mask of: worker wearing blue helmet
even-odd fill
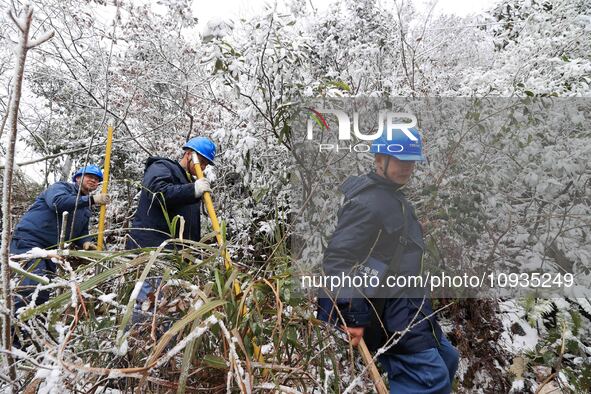
[[[324,274],[332,276],[349,275],[357,269],[371,268],[382,280],[389,275],[421,275],[423,253],[425,246],[422,229],[412,206],[402,191],[403,186],[409,182],[417,162],[424,160],[421,136],[416,128],[387,130],[372,143],[370,150],[375,156],[375,170],[365,175],[349,177],[340,188],[346,199],[339,212],[337,226],[325,251],[323,263]],[[378,295],[366,295],[367,289],[337,289],[343,291],[325,292],[318,297],[318,318],[339,325],[349,335],[351,343],[356,346],[362,337],[372,352],[382,347],[397,333],[412,327],[379,357],[380,363],[388,373],[391,394],[420,393],[443,394],[450,393],[459,358],[458,352],[445,337],[434,315],[428,294],[419,288],[407,293],[400,293],[400,289],[387,289]],[[426,298],[417,296],[417,291]]]
[[[183,238],[190,240],[200,240],[200,214],[201,198],[204,192],[211,191],[209,182],[206,178],[195,180],[196,175],[192,156],[192,152],[196,152],[199,159],[199,165],[203,171],[208,164],[214,164],[216,146],[210,139],[203,137],[195,137],[186,142],[183,146],[183,154],[180,160],[176,161],[161,157],[149,157],[146,163],[138,207],[134,216],[126,247],[132,249],[139,247],[157,247],[167,239],[180,236],[175,228],[175,233],[171,234],[167,217],[171,220],[178,215],[183,216],[185,220]]]
[[[25,253],[36,247],[43,249],[57,248],[63,225],[62,214],[68,212],[67,221],[65,225],[65,241],[71,240],[72,244],[84,250],[96,249],[93,239],[89,235],[89,221],[93,207],[106,204],[110,201],[106,193],[91,194],[103,179],[102,170],[94,164],[77,169],[72,178],[73,183],[67,182],[57,182],[51,185],[39,195],[17,224],[13,233],[10,246],[10,254],[15,255]],[[37,283],[28,278],[23,278],[15,303],[15,310],[29,302],[28,297]],[[51,277],[56,274],[56,264],[49,259],[42,259],[33,269],[34,274]],[[35,304],[41,304],[48,300],[49,292],[45,290],[38,293]],[[30,267],[35,260],[30,260],[25,265],[26,269]]]
[[[204,193],[211,191],[209,182],[206,178],[196,179],[195,166],[193,159],[193,152],[197,153],[200,167],[203,171],[210,164],[214,164],[216,147],[212,140],[205,137],[195,137],[187,141],[182,147],[183,153],[181,159],[177,161],[161,157],[149,157],[146,163],[140,196],[137,209],[132,222],[132,226],[126,245],[126,249],[131,249],[149,247],[157,247],[168,239],[180,237],[187,240],[199,241],[201,237],[200,226],[201,199]],[[148,295],[156,288],[159,278],[151,282],[145,281],[137,299],[140,303],[147,299]],[[175,216],[182,216],[185,220],[183,228],[183,234],[179,234],[180,223],[176,223],[178,228],[170,229],[171,222]]]
[[[199,154],[202,157],[206,159],[205,164],[210,164],[214,165],[214,160],[216,152],[216,147],[214,143],[209,139],[205,137],[195,137],[186,142],[183,146],[183,150],[192,150]],[[202,166],[203,170],[206,166]]]

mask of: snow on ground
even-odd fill
[[[502,340],[501,345],[506,349],[513,354],[518,354],[535,349],[535,347],[539,340],[537,330],[533,328],[524,320],[525,312],[524,308],[518,304],[517,300],[508,300],[499,303],[500,311],[499,316],[503,325]],[[512,334],[512,326],[517,323],[526,335]]]

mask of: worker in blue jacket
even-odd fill
[[[93,206],[108,204],[109,196],[105,193],[90,195],[98,186],[103,179],[102,171],[95,164],[80,168],[72,177],[73,183],[65,182],[54,183],[38,196],[33,204],[19,221],[13,233],[9,251],[13,255],[25,253],[34,248],[49,249],[57,247],[62,229],[62,212],[68,212],[67,221],[65,229],[65,241],[71,240],[79,248],[87,250],[96,248],[92,238],[88,236],[89,232],[89,221]],[[15,309],[23,306],[36,283],[32,279],[24,278],[15,303]],[[52,277],[56,272],[56,264],[49,259],[41,259],[32,272],[38,275]],[[36,299],[36,304],[41,304],[47,301],[49,296],[49,291],[40,291]],[[24,264],[28,270],[37,259],[33,259]]]
[[[422,229],[412,206],[401,190],[411,177],[416,162],[424,160],[420,134],[416,128],[404,130],[393,130],[391,134],[385,133],[373,142],[370,151],[375,154],[375,171],[363,176],[352,176],[340,187],[346,199],[338,214],[338,223],[324,254],[323,266],[325,275],[334,276],[368,273],[379,277],[383,284],[387,276],[422,275],[424,243]],[[342,287],[319,299],[318,318],[341,326],[355,347],[363,337],[372,352],[384,346],[389,338],[393,345],[378,359],[388,373],[391,393],[450,394],[460,354],[446,338],[437,322],[428,294],[423,288],[409,289],[386,288],[382,289]],[[401,338],[394,334],[403,332],[412,326]]]
[[[179,237],[178,233],[180,225],[177,221],[177,228],[171,228],[174,217],[178,215],[185,219],[183,239],[200,241],[200,220],[201,198],[204,193],[211,191],[210,184],[206,178],[194,180],[196,176],[192,154],[197,153],[200,167],[203,171],[208,164],[214,164],[216,146],[210,139],[203,137],[195,137],[183,144],[183,155],[180,160],[176,161],[161,157],[151,157],[147,159],[138,206],[132,222],[132,226],[126,245],[126,249],[131,249],[149,247],[158,247],[167,239]],[[152,283],[145,282],[138,296],[137,300],[142,303],[160,280],[156,278]]]
[[[126,245],[127,249],[142,247],[157,247],[165,240],[179,236],[178,229],[171,229],[170,225],[174,217],[178,215],[184,217],[185,221],[183,239],[200,241],[200,216],[201,198],[204,192],[210,192],[211,188],[207,178],[192,180],[196,175],[191,152],[197,152],[201,169],[205,169],[208,164],[213,164],[216,150],[215,144],[206,137],[196,137],[189,140],[183,147],[183,155],[180,160],[176,161],[161,157],[150,157],[146,163],[138,207],[132,222],[132,229]]]

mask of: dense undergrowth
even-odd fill
[[[267,269],[265,276],[254,277],[247,272],[225,271],[218,249],[210,244],[178,240],[169,241],[173,249],[139,250],[120,252],[57,251],[54,257],[62,268],[62,275],[51,285],[57,293],[48,303],[20,311],[18,331],[23,349],[16,352],[21,387],[25,391],[37,386],[45,391],[60,388],[73,392],[98,392],[106,386],[128,392],[139,389],[149,392],[210,390],[214,392],[226,391],[226,386],[242,392],[282,386],[306,393],[321,383],[329,391],[343,389],[360,372],[359,365],[351,364],[345,367],[353,356],[340,351],[346,344],[339,336],[313,318],[309,300],[290,297],[289,272]],[[159,275],[163,278],[155,293],[138,308],[142,311],[133,317],[136,293],[143,281]],[[241,295],[234,295],[233,281],[241,282]],[[262,358],[257,356],[253,344],[261,348]],[[75,260],[79,267],[70,271]]]

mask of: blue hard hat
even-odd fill
[[[71,180],[75,182],[77,177],[83,175],[83,174],[87,175],[89,174],[97,176],[102,183],[103,179],[103,174],[101,170],[98,166],[94,165],[90,165],[81,168],[77,170],[75,174],[73,176]]]
[[[383,154],[391,156],[403,161],[425,161],[426,159],[422,152],[422,140],[417,128],[409,128],[405,130],[397,129],[392,129],[390,134],[388,131],[384,131],[382,135],[373,141],[370,150],[371,153],[378,154]]]
[[[214,160],[216,152],[216,146],[213,141],[205,137],[194,137],[189,140],[183,145],[183,149],[190,149],[198,153],[202,156],[206,158],[210,164],[215,165]]]

